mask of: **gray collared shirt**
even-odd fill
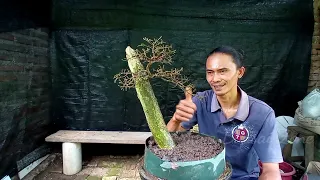
[[[219,138],[225,142],[226,148],[226,160],[231,163],[233,170],[232,179],[246,179],[250,178],[257,179],[259,175],[258,159],[262,162],[269,162],[278,163],[283,162],[282,154],[277,132],[275,126],[276,121],[273,109],[265,103],[248,95],[240,88],[238,88],[241,93],[241,97],[237,112],[234,117],[227,119],[222,111],[216,96],[212,90],[208,90],[203,92],[198,92],[193,98],[193,102],[197,105],[197,110],[192,119],[188,122],[181,123],[183,127],[188,130],[198,123],[200,133],[205,134]]]

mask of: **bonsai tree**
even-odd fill
[[[119,73],[114,76],[115,82],[118,82],[119,87],[123,90],[126,90],[130,88],[135,88],[138,97],[142,106],[147,122],[156,143],[162,149],[170,149],[176,146],[170,134],[167,129],[157,100],[150,83],[150,79],[155,78],[159,78],[165,81],[172,83],[174,86],[187,91],[187,93],[192,93],[193,85],[190,84],[186,85],[188,83],[188,79],[181,74],[183,68],[178,69],[174,68],[166,71],[164,64],[168,64],[171,65],[173,61],[173,56],[175,53],[171,45],[166,44],[161,37],[157,39],[142,38],[146,43],[138,45],[139,49],[133,49],[129,46],[125,49],[126,55],[126,59],[128,63],[129,69],[124,69]],[[158,64],[158,69],[150,69],[153,64]]]

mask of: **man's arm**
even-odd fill
[[[262,163],[262,169],[263,169],[262,173],[259,178],[259,180],[281,180],[281,177],[279,168],[279,164],[277,163]]]
[[[279,140],[275,125],[276,123],[275,115],[273,110],[271,110],[267,115],[263,125],[260,131],[254,144],[254,148],[256,151],[262,164],[262,173],[259,178],[259,180],[268,180],[266,179],[275,180],[281,180],[280,170],[279,167],[279,163],[283,162],[283,159]]]

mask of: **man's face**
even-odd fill
[[[243,76],[245,70],[244,67],[237,69],[236,65],[233,61],[232,57],[229,55],[221,53],[214,53],[214,54],[208,57],[206,64],[206,78],[211,87],[214,91],[217,96],[222,96],[226,94],[233,88],[237,86],[238,79]]]

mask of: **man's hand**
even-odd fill
[[[259,180],[281,180],[281,176],[280,172],[279,165],[278,163],[262,163],[262,173],[259,178]]]
[[[182,100],[181,99],[179,103],[176,107],[176,110],[172,118],[168,123],[167,125],[167,129],[171,132],[180,131],[184,131],[185,129],[181,126],[181,122],[188,121],[192,118],[196,110],[196,105],[193,103],[192,98],[192,89],[187,87],[185,93],[186,99]]]
[[[197,109],[195,104],[193,103],[192,98],[192,92],[191,88],[186,88],[186,92],[185,93],[186,99],[182,100],[181,99],[179,103],[176,107],[176,110],[173,116],[173,119],[180,122],[187,121],[189,121],[193,116],[196,110]]]

